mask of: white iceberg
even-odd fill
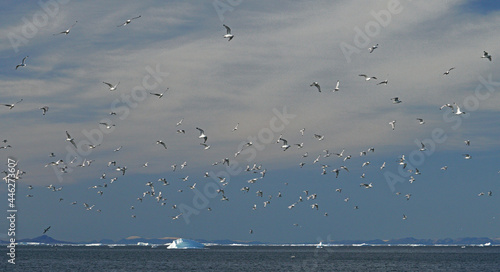
[[[178,239],[173,241],[167,248],[168,249],[200,249],[205,247],[204,245],[195,241],[181,238]]]

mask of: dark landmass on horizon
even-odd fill
[[[423,245],[483,245],[489,243],[492,245],[500,245],[500,238],[474,237],[458,238],[454,239],[450,238],[438,239],[421,239],[410,237],[405,238],[384,240],[379,239],[369,240],[349,240],[327,241],[321,241],[327,245],[360,245],[364,244],[369,245],[410,245],[414,244]],[[46,235],[42,235],[34,238],[16,240],[17,244],[37,243],[49,245],[64,244],[72,245],[89,244],[95,244],[112,245],[116,244],[131,245],[136,245],[139,243],[145,243],[149,244],[162,245],[170,243],[178,237],[152,238],[144,238],[136,236],[133,236],[115,241],[107,239],[77,242],[60,241]],[[222,240],[191,239],[204,244],[225,245],[241,244],[244,245],[271,245],[294,244],[316,244],[319,242],[303,243],[271,243],[256,241]],[[9,241],[0,240],[0,244],[9,244]]]

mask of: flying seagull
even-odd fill
[[[279,140],[283,141],[283,145],[281,146],[283,149],[283,151],[286,151],[290,146],[287,141],[286,139],[282,138]]]
[[[204,139],[204,143],[206,143],[207,139],[207,137],[204,133],[204,130],[198,127],[195,128],[200,131],[199,139],[200,137],[200,139],[202,138]]]
[[[23,67],[26,66],[26,62],[25,64],[26,59],[30,56],[27,56],[22,59],[22,63],[17,65],[15,69],[17,70],[19,67]]]
[[[465,114],[465,112],[462,112],[459,106],[455,103],[454,104],[456,108],[456,110],[455,114],[458,115]]]
[[[47,114],[46,113],[49,109],[49,107],[47,106],[43,106],[45,107],[38,108],[43,111],[43,115]]]
[[[388,123],[391,125],[393,131],[395,128],[395,126],[396,120],[394,120]]]
[[[54,34],[53,35],[65,34],[65,35],[69,34],[70,31],[72,27],[74,27],[78,21],[76,21],[71,27],[64,31]]]
[[[425,124],[425,121],[421,118],[416,118],[416,119],[419,123],[421,125]]]
[[[385,80],[380,82],[376,85],[383,85],[381,84],[387,85],[388,84],[388,80],[387,79]]]
[[[400,101],[398,97],[395,97],[390,99],[393,101],[393,104],[397,104],[402,102],[401,99]]]
[[[321,91],[321,90],[320,86],[318,82],[314,82],[310,84],[311,88],[313,86],[317,88],[320,93]]]
[[[72,138],[68,132],[69,131],[66,131],[66,135],[67,135],[66,141],[68,141],[76,148],[77,148],[76,144],[74,140],[74,138]]]
[[[483,51],[483,56],[480,58],[485,58],[489,59],[490,62],[492,60],[492,56],[486,51]]]
[[[102,82],[105,84],[109,86],[109,90],[112,91],[116,90],[118,85],[119,85],[120,82],[119,82],[115,85],[110,84],[112,83]]]
[[[449,69],[442,74],[444,75],[448,75],[449,74],[451,70],[455,69],[455,67],[453,67]]]
[[[48,230],[52,227],[50,226],[48,226],[48,227],[44,229],[43,234],[44,234],[48,231],[50,231]]]
[[[129,24],[129,22],[130,24],[132,20],[137,19],[141,17],[141,15],[138,16],[127,20],[122,24],[117,26],[118,27],[124,26]]]
[[[336,85],[336,86],[333,91],[334,92],[339,91],[339,84],[340,84],[339,80],[337,80]]]
[[[227,25],[223,24],[223,25],[226,29],[226,35],[222,36],[225,38],[228,38],[228,41],[231,41],[234,37],[235,36],[231,34],[231,30]]]
[[[372,79],[377,79],[377,77],[372,76],[374,77],[369,77],[365,74],[360,74],[358,75],[364,77],[366,81],[368,81]]]
[[[163,146],[165,150],[166,149],[167,149],[166,145],[163,141],[159,140],[158,141],[157,139],[156,144],[159,144]]]
[[[154,93],[150,92],[151,95],[154,95],[158,97],[158,98],[162,98],[164,94],[165,93]]]
[[[369,53],[371,53],[376,49],[378,48],[378,44],[377,44],[373,46],[369,48],[368,47]]]
[[[23,99],[20,99],[19,101],[13,104],[0,104],[1,105],[3,105],[9,108],[10,109],[14,108],[15,105],[23,101]]]

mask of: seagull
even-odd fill
[[[89,204],[85,203],[82,204],[85,206],[86,210],[91,210],[95,205],[90,206]]]
[[[44,235],[51,227],[52,226],[50,226],[46,228],[45,228],[43,232]]]
[[[381,84],[387,85],[388,84],[388,80],[387,79],[385,80],[380,82],[376,85],[383,85]]]
[[[459,106],[455,103],[454,104],[456,108],[456,110],[455,114],[458,115],[465,114],[465,112],[462,112]]]
[[[225,38],[228,38],[228,42],[232,40],[234,37],[235,36],[231,34],[231,30],[227,25],[223,24],[223,25],[226,29],[226,35],[222,36]]]
[[[464,141],[467,146],[470,146],[470,140],[466,140]]]
[[[365,74],[360,74],[358,75],[364,77],[366,81],[368,81],[372,79],[377,79],[377,77],[369,77]]]
[[[334,92],[339,91],[339,86],[340,82],[341,81],[337,80],[336,86],[333,91]]]
[[[54,35],[65,34],[65,35],[69,34],[70,31],[72,27],[74,27],[78,21],[76,21],[71,27],[66,30],[59,33],[53,34]]]
[[[202,138],[204,139],[204,143],[206,143],[207,139],[207,137],[204,133],[204,130],[198,127],[195,128],[200,131],[199,139],[200,137],[200,139]]]
[[[305,131],[305,128],[303,128],[298,131],[302,134],[300,135],[303,136]]]
[[[19,101],[13,104],[0,104],[1,105],[3,105],[9,108],[9,109],[13,109],[15,105],[23,101],[23,99],[20,99]]]
[[[361,182],[360,187],[364,186],[366,189],[372,188],[372,186],[373,188],[372,183],[366,184],[367,183],[362,183]]]
[[[99,123],[99,124],[104,126],[108,129],[109,129],[115,126],[115,124],[110,124],[103,122]]]
[[[26,66],[26,62],[25,64],[26,59],[30,56],[27,56],[22,59],[22,63],[17,65],[15,69],[17,70],[19,67],[23,67]]]
[[[382,167],[381,165],[380,170],[384,169],[385,168],[385,164],[387,163],[383,162]]]
[[[182,124],[183,118],[175,124],[177,125],[175,126],[180,126]]]
[[[391,99],[395,105],[396,104],[403,102],[402,101],[398,99],[400,98],[397,97],[393,97],[395,98],[391,98]]]
[[[310,84],[311,88],[313,86],[317,88],[320,93],[321,91],[321,90],[320,86],[318,82],[314,82]]]
[[[47,106],[45,106],[38,109],[42,110],[44,116],[46,113],[49,109],[49,107]]]
[[[122,146],[119,146],[119,147],[113,150],[113,152],[117,152],[121,150]]]
[[[200,145],[204,146],[204,150],[206,150],[210,149],[211,146],[204,143],[200,143]]]
[[[396,120],[394,120],[388,123],[391,125],[393,131],[395,128],[395,126]]]
[[[453,67],[449,69],[442,74],[444,75],[448,75],[449,74],[451,70],[455,69],[455,67]]]
[[[419,125],[421,125],[425,124],[425,121],[421,118],[417,118],[415,119],[419,121]]]
[[[235,124],[237,125],[232,129],[233,132],[237,130],[239,125],[239,123]]]
[[[168,89],[168,87],[166,91],[162,93],[154,93],[150,92],[151,95],[154,95],[158,97],[158,98],[162,98],[165,92],[169,90]]]
[[[402,219],[405,220],[407,219],[407,217],[404,213]]]
[[[320,141],[324,139],[324,136],[318,134],[314,134],[314,136],[317,140],[318,138],[318,141]]]
[[[76,144],[74,140],[70,135],[68,132],[69,131],[66,131],[66,135],[67,135],[66,141],[68,141],[76,148],[77,148]]]
[[[453,111],[453,105],[448,103],[443,105],[440,107],[440,111],[441,110],[446,107],[448,107],[452,109]]]
[[[109,91],[113,91],[117,89],[117,85],[118,86],[120,82],[119,82],[115,85],[110,84],[112,83],[102,82],[105,84],[109,86]]]
[[[158,141],[157,139],[156,144],[159,144],[163,146],[165,150],[166,149],[167,149],[166,145],[163,141],[159,140]]]
[[[447,170],[448,166],[444,166],[440,168],[442,169],[440,170]]]
[[[467,154],[463,154],[464,158],[467,159],[471,159],[471,155]]]
[[[424,144],[423,143],[422,141],[421,144],[421,149],[420,147],[419,151],[425,151],[426,149]]]
[[[369,48],[368,47],[369,53],[371,53],[376,49],[378,48],[378,44],[377,44],[373,46]]]
[[[116,171],[121,171],[122,173],[122,175],[124,175],[126,171],[127,167],[126,166],[124,167],[118,167],[117,166]]]
[[[483,51],[483,56],[480,58],[485,58],[489,59],[490,62],[492,60],[492,56],[486,51]]]
[[[139,15],[139,16],[131,18],[132,19],[127,19],[123,24],[116,26],[119,27],[124,26],[129,24],[129,22],[130,24],[132,20],[137,19],[141,17],[141,15]]]

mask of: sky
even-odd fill
[[[487,1],[253,1],[88,1],[53,0],[37,2],[2,3],[0,51],[0,103],[16,105],[0,108],[2,147],[0,157],[7,172],[9,158],[18,162],[16,169],[24,172],[16,182],[16,239],[37,237],[50,225],[47,235],[65,241],[117,240],[134,235],[149,238],[174,237],[293,243],[356,239],[500,237],[500,167],[498,163],[499,141],[500,79],[498,72],[500,5]],[[0,239],[8,239],[9,221],[0,219]],[[8,210],[8,186],[0,186],[4,207]],[[210,148],[205,150],[196,127],[204,130]],[[230,27],[235,38],[228,42],[223,23]],[[465,114],[455,114],[458,108],[440,107],[455,102]],[[113,92],[103,82],[119,84]],[[66,130],[74,140],[77,149],[67,139]],[[492,61],[482,57],[485,50],[492,56]],[[16,67],[27,55],[26,66]],[[291,146],[284,151],[282,137]],[[127,167],[124,176],[116,167]],[[365,80],[360,73],[378,79]],[[316,81],[322,90],[309,86]],[[68,34],[57,34],[73,26]],[[50,107],[44,116],[40,108]],[[55,167],[49,163],[64,160]],[[341,169],[337,178],[333,169]],[[339,80],[339,91],[333,91]],[[221,163],[227,157],[230,165]],[[402,103],[393,103],[396,96]]]

